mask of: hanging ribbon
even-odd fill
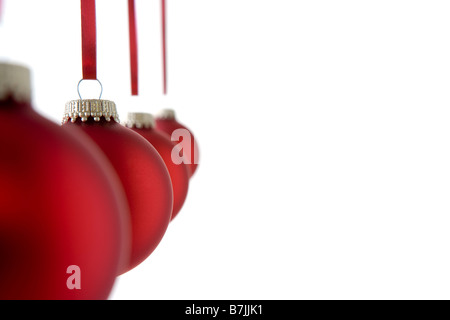
[[[128,0],[129,25],[129,34],[130,56],[130,60],[131,82],[131,91],[132,95],[138,95],[138,63],[137,40],[136,23],[135,4],[135,0]]]
[[[161,0],[161,11],[162,31],[162,44],[163,74],[163,93],[167,95],[167,64],[166,37],[166,5],[165,0]]]
[[[81,0],[81,13],[82,35],[82,63],[83,79],[90,80],[97,80],[97,63],[96,40],[96,19],[95,0]]]
[[[0,23],[2,19],[2,0],[0,0]]]

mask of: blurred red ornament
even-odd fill
[[[175,218],[180,211],[186,199],[189,187],[190,169],[183,163],[176,164],[172,159],[172,153],[178,154],[180,152],[175,143],[171,141],[170,136],[163,132],[155,130],[155,122],[153,116],[147,113],[129,113],[125,125],[138,133],[150,142],[160,154],[165,163],[170,175],[172,183],[174,198],[174,202],[171,220]]]
[[[168,171],[162,159],[154,147],[141,136],[132,130],[120,125],[114,101],[94,99],[92,100],[75,100],[67,103],[64,121],[64,127],[80,128],[91,137],[104,152],[116,170],[125,189],[129,205],[132,225],[132,248],[130,265],[122,273],[129,271],[145,260],[154,250],[158,245],[163,237],[170,222],[173,205],[173,196],[172,185]]]
[[[161,111],[156,118],[156,127],[157,129],[166,133],[170,136],[172,141],[178,142],[179,149],[181,150],[180,155],[184,160],[182,161],[189,166],[190,170],[190,176],[192,177],[197,169],[199,158],[199,150],[197,142],[191,130],[184,125],[177,121],[176,116],[174,110],[167,109]]]
[[[94,143],[86,136],[71,133],[33,111],[31,105],[30,75],[28,68],[0,63],[0,186],[0,299],[38,300],[107,299],[121,268],[128,263],[130,239],[130,223],[126,197],[117,175],[107,159]]]

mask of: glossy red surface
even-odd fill
[[[171,218],[173,203],[173,196],[172,185],[168,171],[162,159],[154,147],[140,135],[133,131],[112,120],[108,122],[103,118],[97,123],[91,118],[84,122],[79,119],[74,123],[69,122],[62,127],[75,128],[80,128],[91,137],[107,156],[118,174],[126,193],[129,205],[132,225],[132,247],[130,264],[122,273],[129,271],[144,261],[157,247],[165,233]]]
[[[184,163],[176,164],[172,161],[172,152],[174,148],[177,148],[175,143],[172,142],[167,134],[156,130],[152,128],[145,128],[139,129],[134,127],[131,129],[138,133],[150,142],[160,154],[165,163],[170,175],[172,183],[174,198],[174,202],[171,220],[175,218],[180,211],[186,199],[188,193],[190,173],[189,168]]]
[[[190,171],[190,176],[192,177],[197,169],[198,166],[199,152],[198,144],[191,130],[184,125],[180,123],[175,119],[155,118],[156,125],[156,129],[166,133],[172,137],[173,132],[178,129],[185,129],[190,133],[191,137],[191,143],[190,152],[191,156],[187,159],[185,163],[189,165]],[[181,139],[178,141],[180,142],[183,140]]]
[[[9,99],[0,103],[0,299],[107,299],[120,269],[129,262],[130,225],[128,208],[124,191],[114,170],[104,155],[88,137],[81,134],[74,135],[34,112],[29,105],[16,103]],[[80,289],[69,289],[66,282],[74,273],[66,273],[73,264],[80,268],[79,279]]]

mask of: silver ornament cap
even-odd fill
[[[146,113],[128,113],[126,122],[123,124],[127,127],[132,128],[134,127],[140,129],[144,128],[146,129],[155,127],[155,120],[152,114]]]
[[[63,119],[62,123],[67,123],[68,121],[75,122],[79,117],[85,123],[90,117],[95,121],[100,121],[103,117],[108,123],[112,119],[119,123],[119,116],[117,112],[116,105],[113,101],[101,99],[80,99],[67,102],[65,106],[65,110]]]
[[[19,102],[31,102],[31,74],[30,69],[22,65],[0,62],[0,100],[4,100],[12,97],[14,99]]]
[[[163,109],[158,112],[156,117],[159,119],[170,120],[174,120],[175,118],[175,111],[172,109]]]

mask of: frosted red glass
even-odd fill
[[[174,148],[177,148],[175,143],[172,142],[170,138],[166,133],[158,131],[152,128],[138,128],[134,127],[131,129],[138,133],[151,143],[162,157],[169,172],[172,183],[174,200],[172,215],[171,220],[173,220],[179,213],[186,199],[188,193],[190,173],[189,169],[185,163],[177,164],[172,161],[172,152]]]
[[[90,118],[84,123],[79,117],[74,123],[68,122],[62,127],[80,128],[93,139],[106,155],[112,164],[119,176],[126,193],[130,209],[132,228],[132,244],[130,264],[122,273],[129,271],[144,261],[156,248],[164,236],[171,218],[173,203],[173,196],[172,185],[168,171],[161,157],[152,145],[140,135],[133,131],[112,120],[108,122],[103,118],[97,122]]]
[[[0,299],[40,300],[107,299],[121,268],[128,264],[130,239],[130,225],[128,207],[125,194],[118,177],[107,159],[94,143],[82,133],[76,135],[47,120],[32,110],[30,105],[7,99],[0,102]],[[79,281],[80,289],[68,286],[68,280],[74,274]],[[69,267],[74,265],[80,268],[76,275]]]

